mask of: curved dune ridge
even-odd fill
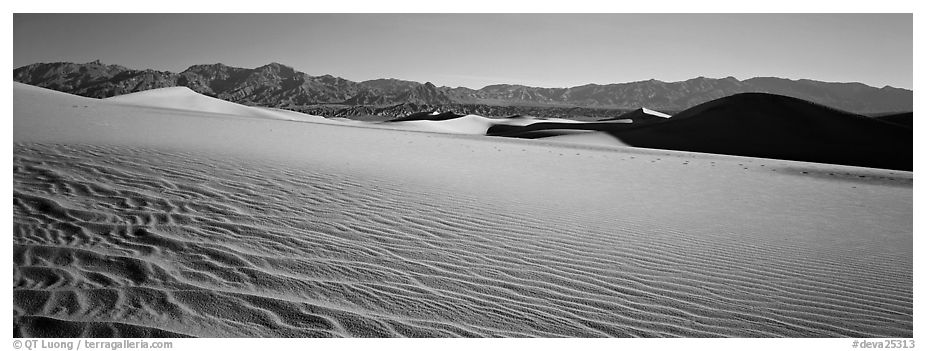
[[[422,120],[439,121],[453,119],[460,117],[463,117],[463,115],[459,115],[452,112],[440,112],[435,111],[431,112],[421,112],[413,113],[407,116],[403,117],[395,118],[388,121],[390,122],[417,121]]]
[[[641,107],[641,108],[625,113],[619,116],[600,120],[601,121],[619,120],[624,119],[629,119],[633,121],[638,123],[643,122],[649,122],[658,121],[666,119],[671,118],[671,116],[662,112],[656,111]]]
[[[579,124],[584,122],[554,118],[538,119],[524,116],[504,118],[489,118],[477,115],[457,115],[451,112],[444,113],[418,113],[380,123],[377,125],[407,130],[454,134],[487,135],[492,128],[509,127],[516,128],[541,123],[558,123]]]
[[[273,119],[292,120],[325,121],[324,117],[310,115],[289,111],[274,109],[246,106],[203,95],[193,91],[187,87],[169,87],[149,90],[106,98],[105,101],[121,104],[156,108],[186,110],[191,111]]]
[[[912,172],[671,151],[570,145],[524,140],[390,130],[261,118],[219,118],[212,112],[132,106],[15,85],[13,167],[13,332],[16,337],[658,337],[912,337]]]

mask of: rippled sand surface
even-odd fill
[[[332,166],[264,161],[182,149],[22,142],[14,144],[13,194],[14,336],[385,337],[569,336],[584,337],[676,336],[699,337],[822,337],[869,336],[912,337],[912,176],[879,173],[833,173],[826,167],[755,169],[768,167],[727,160],[599,151],[609,157],[615,176],[579,188],[551,183],[508,195],[499,189],[522,186],[516,180],[505,186],[456,187],[452,178],[428,183],[372,172],[346,172]],[[633,177],[616,169],[631,169]]]

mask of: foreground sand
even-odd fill
[[[71,96],[17,85],[14,97],[14,332],[15,336],[573,336],[869,336],[912,337],[912,173],[761,159],[612,147],[572,146],[548,142],[385,130],[132,106]]]

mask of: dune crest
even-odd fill
[[[141,106],[155,108],[172,109],[250,117],[289,120],[324,121],[324,117],[308,115],[290,111],[246,106],[200,94],[186,87],[166,87],[106,98],[105,101],[124,105]]]

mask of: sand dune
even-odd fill
[[[619,128],[628,128],[635,127],[633,120],[627,119],[593,122],[567,123],[557,122],[541,122],[522,125],[504,125],[502,124],[494,125],[487,129],[486,135],[494,136],[529,139],[543,138],[562,135],[584,133],[605,130],[613,130]]]
[[[856,115],[797,99],[778,95],[759,93],[743,93],[715,100],[684,111],[670,118],[648,123],[613,123],[627,120],[573,124],[551,123],[537,123],[524,126],[492,126],[487,131],[487,135],[523,138],[540,138],[561,135],[560,131],[577,130],[602,132],[612,135],[610,139],[596,133],[579,136],[558,137],[550,140],[638,147],[803,161],[912,171],[913,134],[911,129],[860,115]]]
[[[505,118],[489,118],[477,115],[458,115],[451,112],[436,113],[421,112],[376,124],[380,126],[395,129],[454,134],[487,135],[492,130],[498,128],[517,128],[539,123],[557,123],[580,124],[585,122],[556,118],[538,118],[527,116],[513,116]],[[544,136],[552,135],[548,133]]]
[[[106,100],[86,99],[14,84],[13,331],[16,337],[329,337],[579,336],[912,337],[912,176],[910,172],[647,149],[563,145],[544,141],[429,133],[220,115],[188,110],[138,107]]]
[[[670,115],[660,112],[641,107],[641,108],[634,110],[616,117],[600,120],[602,121],[606,121],[628,119],[638,124],[664,120],[672,117]]]
[[[656,122],[662,122],[671,117],[670,115],[644,108],[640,108],[615,117],[592,122],[580,122],[571,120],[557,119],[538,120],[533,123],[511,124],[496,124],[487,129],[486,135],[530,139],[544,138],[549,141],[558,141],[583,144],[622,146],[627,145],[612,137],[606,137],[594,131],[610,130],[633,127]]]
[[[432,112],[423,112],[413,113],[407,116],[396,118],[389,120],[389,122],[417,121],[425,120],[434,121],[439,121],[453,119],[465,116],[463,115],[459,115],[452,112],[440,112],[434,111]]]
[[[608,131],[623,142],[632,146],[782,159],[904,170],[913,170],[913,135],[911,129],[900,127],[863,116],[851,114],[786,96],[757,93],[745,93],[714,100],[679,113],[666,122],[640,128]]]
[[[428,114],[420,113],[377,124],[384,127],[416,131],[456,134],[486,135],[494,128],[509,127],[514,128],[543,123],[582,124],[582,122],[564,119],[550,118],[540,119],[524,116],[513,118],[491,118],[475,115],[469,115],[461,116],[448,112],[437,114]]]
[[[246,106],[199,94],[186,87],[169,87],[149,90],[107,98],[106,101],[127,105],[166,109],[173,109],[251,117],[290,120],[324,121],[324,117],[308,115],[296,112],[284,110]]]
[[[899,113],[886,115],[875,117],[878,120],[910,128],[914,127],[913,126],[913,112],[907,112],[905,113]]]
[[[504,120],[496,120],[476,115],[468,115],[460,117],[455,117],[451,119],[437,120],[419,120],[395,121],[385,122],[380,125],[408,130],[445,133],[461,134],[484,135],[489,128],[497,123],[504,123]]]

